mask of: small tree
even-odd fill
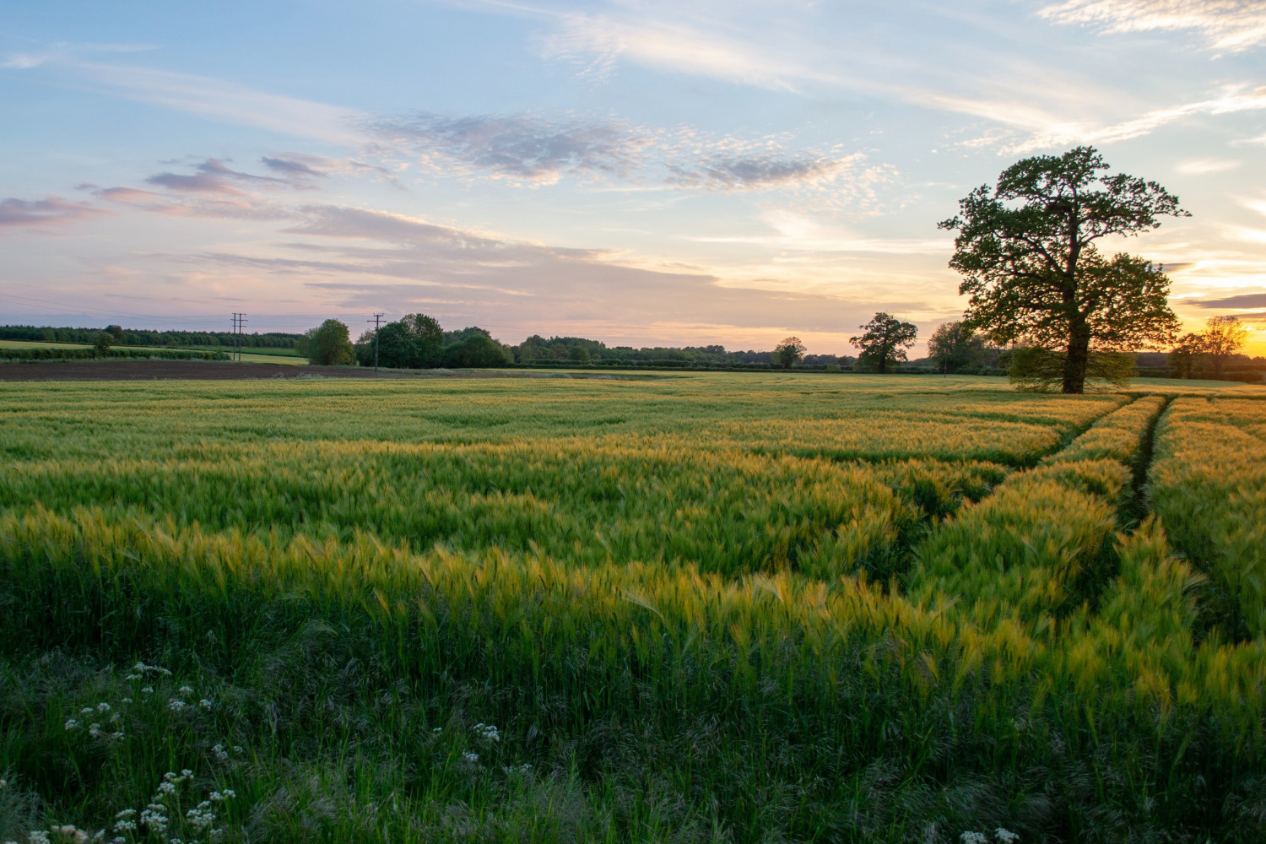
[[[1192,378],[1196,363],[1205,353],[1204,338],[1199,334],[1188,333],[1177,341],[1168,356],[1170,366],[1173,370],[1176,377],[1187,379]]]
[[[1237,353],[1247,340],[1247,328],[1234,316],[1216,316],[1207,320],[1206,329],[1201,335],[1202,351],[1210,357],[1213,367],[1214,379],[1221,379],[1224,364],[1229,358]]]
[[[928,342],[929,356],[943,373],[947,374],[978,364],[984,356],[984,341],[961,320],[942,324],[936,328]]]
[[[355,352],[350,341],[348,326],[336,319],[329,319],[316,328],[311,329],[303,335],[297,345],[301,354],[305,355],[312,365],[350,365],[356,362]]]
[[[893,363],[907,360],[906,349],[914,345],[917,338],[917,328],[914,324],[902,321],[885,312],[880,312],[868,323],[860,326],[865,332],[861,335],[850,338],[850,344],[862,350],[857,363],[864,368],[874,370],[882,374],[887,372]]]
[[[983,185],[960,202],[960,214],[939,225],[958,232],[950,265],[964,276],[959,293],[971,296],[966,317],[969,326],[986,330],[997,343],[1018,342],[1063,354],[1064,372],[1059,380],[1065,393],[1083,393],[1092,351],[1124,352],[1146,343],[1170,343],[1179,321],[1168,306],[1169,281],[1162,271],[1144,260],[1127,255],[1106,258],[1096,251],[1095,242],[1110,235],[1130,236],[1160,226],[1160,216],[1190,216],[1178,206],[1178,200],[1157,183],[1122,174],[1106,176],[1107,165],[1093,147],[1079,147],[1059,156],[1039,156],[1021,160],[1001,173],[995,189]]]
[[[106,357],[110,350],[114,337],[108,330],[97,333],[94,340],[94,351],[97,357]]]
[[[806,351],[806,347],[798,337],[793,336],[783,339],[775,348],[773,354],[774,359],[785,369],[789,369],[802,360]]]

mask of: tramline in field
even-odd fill
[[[626,381],[3,385],[0,539],[0,767],[35,785],[45,813],[92,830],[142,806],[170,770],[185,797],[234,794],[206,805],[228,838],[358,840],[956,840],[963,831],[1006,829],[1025,841],[1168,836],[1254,842],[1266,800],[1266,657],[1260,581],[1266,459],[1259,430],[1266,391],[1241,386],[1199,396],[1018,394],[988,380],[704,375]],[[31,797],[0,791],[0,806],[21,820]]]

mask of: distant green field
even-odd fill
[[[683,373],[631,380],[558,378],[0,383],[0,780],[0,842],[63,823],[136,842],[161,840],[604,842],[932,841],[1061,841],[1259,842],[1266,785],[1266,387],[1164,381],[1088,396],[1019,394],[997,378],[789,374]]]

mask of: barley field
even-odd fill
[[[0,842],[96,840],[119,842],[1033,842],[1261,842],[1266,813],[1266,388],[1142,382],[1129,391],[1073,396],[1018,394],[998,379],[715,373],[640,378],[0,384]]]

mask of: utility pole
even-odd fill
[[[378,332],[381,318],[385,315],[382,313],[375,313],[373,316],[374,329],[375,333],[374,344],[374,370],[376,377],[378,373]]]
[[[241,339],[242,329],[246,321],[246,314],[234,312],[232,316],[233,322],[234,355],[237,361],[241,362]]]

